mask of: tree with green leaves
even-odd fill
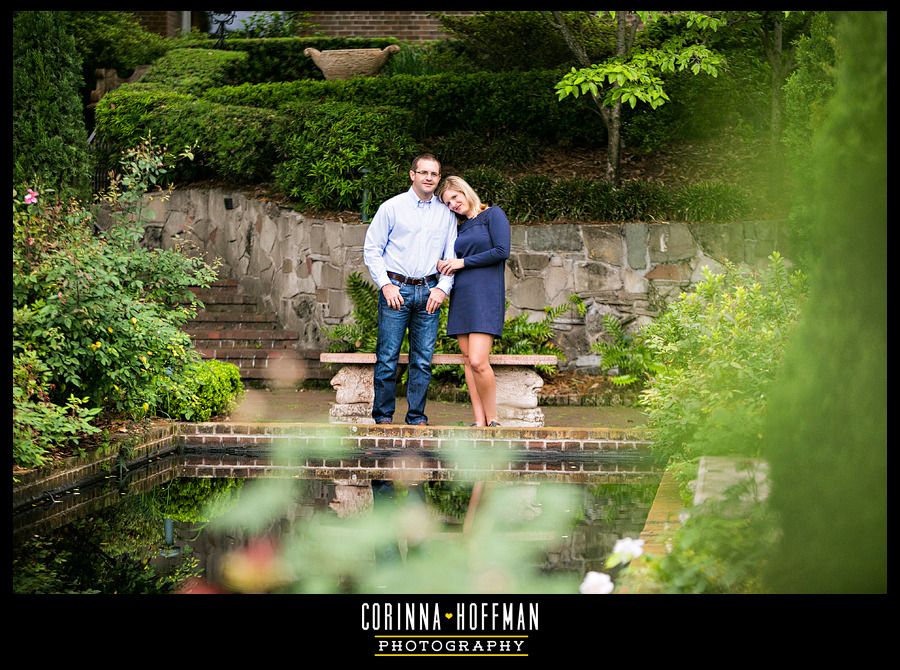
[[[622,143],[622,104],[628,104],[633,108],[641,101],[656,109],[670,99],[664,89],[664,75],[688,70],[695,75],[702,73],[715,77],[725,64],[724,56],[708,48],[702,41],[704,33],[717,30],[726,20],[694,12],[667,14],[656,11],[612,11],[606,13],[616,24],[616,54],[600,63],[590,63],[582,42],[562,12],[548,12],[551,22],[561,33],[581,66],[580,70],[573,67],[555,86],[559,100],[589,94],[604,122],[607,133],[607,155],[606,178],[617,186],[620,180],[620,162]],[[656,47],[639,47],[635,41],[639,27],[658,20],[684,21],[684,29]]]

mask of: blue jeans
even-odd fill
[[[374,377],[374,398],[372,416],[376,423],[392,422],[396,401],[396,377],[399,356],[405,333],[409,331],[409,359],[407,393],[408,409],[405,419],[406,424],[423,424],[428,422],[425,413],[426,396],[431,377],[431,361],[436,341],[439,322],[439,310],[430,315],[425,311],[431,288],[436,287],[436,282],[420,285],[408,285],[391,280],[399,289],[404,302],[399,310],[390,309],[383,295],[379,291],[378,316],[378,331]]]

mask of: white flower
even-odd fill
[[[613,554],[619,555],[623,557],[625,562],[629,561],[639,556],[643,553],[643,548],[644,540],[639,539],[635,540],[629,537],[627,537],[617,541],[613,549]]]
[[[627,537],[617,541],[612,552],[605,563],[605,567],[610,568],[618,565],[627,563],[642,554],[644,541],[640,539],[637,540]]]
[[[594,571],[589,571],[586,575],[579,588],[579,592],[583,594],[608,594],[612,592],[614,585],[610,577],[605,573],[601,573]]]

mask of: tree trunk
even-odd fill
[[[605,124],[607,135],[607,161],[605,173],[607,180],[615,186],[619,186],[622,142],[621,123],[621,103],[617,102],[611,107],[604,106],[600,97],[592,93],[592,99]],[[551,21],[559,31],[571,52],[582,67],[589,68],[591,63],[582,45],[571,32],[565,18],[561,12],[553,11]],[[616,31],[616,55],[622,57],[627,57],[636,29],[636,22],[628,22],[629,13],[624,11],[616,11],[617,26]]]
[[[618,186],[620,182],[621,151],[622,147],[621,118],[621,102],[616,102],[609,112],[607,152],[607,160],[606,177],[613,186]],[[628,35],[628,12],[622,11],[616,11],[616,53],[618,57],[626,58],[629,50]],[[618,88],[618,83],[612,85]]]

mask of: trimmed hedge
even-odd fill
[[[360,206],[364,191],[368,188],[374,203],[379,202],[408,187],[407,170],[403,168],[418,151],[416,143],[406,130],[409,124],[410,113],[391,107],[365,107],[348,103],[331,102],[319,103],[302,102],[284,107],[282,111],[287,120],[275,140],[281,155],[287,159],[274,169],[277,187],[302,205],[317,210],[355,210]]]
[[[526,134],[544,144],[566,142],[602,146],[605,141],[605,131],[595,114],[587,104],[559,104],[553,88],[561,75],[556,71],[532,71],[534,72],[451,74],[422,76],[400,75],[389,77],[361,77],[348,80],[304,81],[219,87],[205,90],[202,97],[213,102],[276,109],[291,102],[303,101],[318,102],[324,101],[349,102],[364,106],[388,105],[408,110],[413,114],[412,132],[416,139],[446,135],[462,130],[480,133],[486,140],[516,132]]]
[[[198,95],[208,88],[234,84],[243,81],[243,68],[248,58],[247,53],[210,49],[191,48],[189,49],[173,49],[155,61],[141,79],[142,83],[165,85],[179,92]]]
[[[583,220],[611,222],[646,221],[724,222],[738,220],[753,214],[753,201],[749,194],[738,187],[718,182],[705,182],[672,188],[653,181],[638,180],[623,182],[617,189],[605,181],[577,178],[555,180],[543,175],[528,175],[512,180],[493,168],[476,167],[462,174],[484,201],[501,205],[512,222]]]
[[[154,84],[140,83],[122,86],[103,97],[96,107],[96,125],[103,140],[119,150],[131,146],[150,131],[156,142],[175,150],[197,143],[193,162],[180,162],[172,175],[179,179],[201,179],[215,176],[243,183],[268,181],[276,161],[276,150],[271,137],[273,129],[280,123],[280,116],[271,110],[216,104]]]

